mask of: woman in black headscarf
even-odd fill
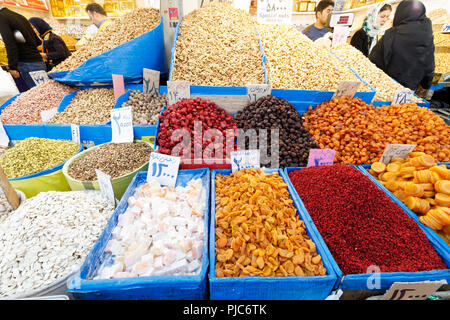
[[[431,86],[435,68],[433,35],[432,26],[430,19],[426,17],[426,10],[422,2],[415,0],[404,0],[398,5],[393,22],[393,27],[387,30],[384,35],[373,49],[369,57],[372,62],[394,79],[404,86],[414,91],[419,88],[419,84],[423,89],[427,89]]]
[[[41,55],[47,65],[47,71],[50,71],[52,68],[60,63],[70,56],[71,54],[62,38],[52,32],[52,29],[48,23],[40,18],[34,17],[29,19],[29,21],[32,25],[37,33],[43,41],[43,49]]]

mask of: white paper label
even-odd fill
[[[397,144],[388,144],[385,149],[379,162],[383,162],[385,164],[389,164],[392,159],[395,158],[401,158],[405,159],[411,151],[413,151],[416,146],[417,145]]]
[[[442,29],[441,32],[444,33],[450,33],[450,24],[445,24]]]
[[[344,80],[339,85],[336,91],[332,97],[333,98],[339,98],[342,96],[347,96],[351,98],[354,96],[361,84],[362,83],[358,81],[354,81]]]
[[[341,43],[346,43],[350,32],[350,28],[346,26],[335,26],[334,28],[332,41],[332,45],[333,47]]]
[[[383,300],[426,300],[431,294],[435,292],[443,285],[447,284],[447,280],[442,280],[438,281],[434,281],[412,282],[394,282],[391,287],[386,293],[383,298]]]
[[[132,119],[132,112],[131,107],[124,107],[111,110],[111,115],[112,143],[118,143],[133,142],[134,138],[133,126]]]
[[[260,24],[291,24],[293,4],[293,0],[258,0],[257,9],[257,22]]]
[[[178,174],[179,167],[180,161],[180,157],[176,157],[163,154],[159,153],[151,152],[150,159],[147,176],[147,182],[153,177],[162,185],[175,186]]]
[[[6,147],[9,145],[10,140],[3,126],[2,122],[0,122],[0,145]]]
[[[259,98],[266,96],[271,94],[272,87],[271,84],[249,84],[245,87],[247,87],[247,93],[250,103],[256,102]]]
[[[231,152],[230,155],[232,167],[232,172],[235,172],[243,169],[250,168],[260,168],[260,151],[258,150],[240,150],[242,151]]]
[[[36,85],[38,85],[45,82],[45,81],[49,80],[49,78],[46,72],[42,70],[37,70],[39,71],[35,71],[29,72],[30,77],[32,78]]]
[[[187,81],[167,81],[168,99],[168,105],[171,105],[183,99],[189,99],[190,97],[190,83]]]
[[[71,131],[72,141],[76,143],[80,144],[80,132],[79,125],[75,124],[71,124]]]
[[[52,108],[52,109],[41,111],[40,116],[41,114],[41,119],[43,123],[46,123],[52,119],[58,112],[57,109],[59,108]]]
[[[112,184],[111,177],[105,173],[100,170],[96,169],[95,169],[97,176],[98,181],[101,192],[106,198],[109,203],[115,205],[115,199],[114,192]]]
[[[394,97],[392,103],[393,105],[403,103],[407,103],[411,102],[413,96],[413,92],[410,90],[396,90],[394,94]]]
[[[143,71],[143,92],[148,94],[153,93],[158,93],[159,95],[159,88],[160,72],[158,71],[153,70],[144,68]]]

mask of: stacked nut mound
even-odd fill
[[[73,70],[89,59],[112,49],[122,44],[132,40],[152,30],[158,26],[160,22],[160,15],[158,9],[148,8],[140,8],[126,14],[101,30],[92,38],[88,40],[83,47],[75,52],[67,59],[52,70],[54,72]]]
[[[80,90],[63,112],[57,114],[54,118],[49,121],[50,124],[102,124],[110,120],[111,116],[111,109],[114,109],[115,101],[114,90],[105,88],[92,89]]]
[[[8,105],[1,113],[0,119],[5,124],[37,124],[42,123],[41,112],[58,107],[62,99],[68,94],[76,90],[73,88],[51,79],[38,85],[23,93]]]
[[[95,170],[96,168],[107,174],[113,178],[117,178],[133,171],[139,168],[149,161],[151,151],[153,151],[150,145],[144,142],[135,142],[131,143],[107,143],[102,145],[88,153],[87,155],[74,161],[68,168],[68,173],[72,178],[83,181],[94,181],[98,179]]]
[[[292,27],[287,25],[258,25],[257,27],[262,43],[267,60],[266,66],[268,71],[269,81],[273,88],[288,89],[314,90],[335,91],[341,81],[345,80],[360,81],[345,64],[325,49],[316,45],[308,38],[300,32]],[[369,87],[363,83],[357,91],[370,91]]]
[[[368,82],[376,91],[374,101],[392,101],[396,90],[406,90],[406,88],[392,79],[374,64],[360,51],[354,47],[346,43],[342,43],[337,46],[332,48],[332,52],[336,54],[340,58],[355,71],[360,77]],[[412,102],[420,102],[422,101],[413,95]]]
[[[262,55],[260,51],[259,40],[251,16],[242,10],[238,10],[225,3],[214,2],[185,16],[180,26],[176,47],[175,58],[172,80],[185,80],[194,85],[233,86],[244,86],[249,83],[264,83],[264,69],[262,65]]]
[[[243,111],[239,111],[236,116],[236,120],[238,128],[243,129],[245,134],[250,129],[256,129],[258,134],[258,143],[257,147],[260,149],[264,147],[266,142],[268,158],[272,156],[272,146],[273,143],[279,143],[279,167],[290,167],[306,166],[308,159],[310,149],[318,147],[310,133],[303,126],[303,119],[293,106],[286,100],[272,96],[265,96],[252,103],[245,107]],[[273,130],[279,130],[279,141],[273,140],[271,138]],[[262,137],[260,129],[267,129],[267,135]],[[250,141],[246,144],[245,148],[249,148]],[[273,162],[271,165],[277,167]]]
[[[153,93],[147,94],[137,90],[132,90],[129,96],[129,100],[122,105],[122,107],[131,107],[133,116],[133,124],[152,125],[157,124],[159,116],[162,110],[162,108],[167,106],[167,95],[165,94],[161,95],[157,93]]]

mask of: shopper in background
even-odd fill
[[[383,36],[373,49],[369,56],[370,60],[386,73],[401,84],[409,89],[423,91],[431,86],[435,68],[433,35],[432,24],[430,19],[426,17],[426,9],[422,2],[415,0],[404,0],[398,5],[393,22],[393,27],[387,30]]]
[[[34,27],[35,31],[43,41],[42,52],[40,53],[47,66],[47,71],[50,71],[52,68],[60,63],[70,56],[71,54],[64,41],[59,36],[52,32],[51,26],[44,20],[40,18],[34,17],[29,19],[29,21],[32,25]]]
[[[392,11],[392,6],[386,3],[387,2],[382,2],[373,8],[365,19],[362,28],[357,31],[353,36],[350,43],[352,45],[362,52],[366,56],[368,56],[377,43],[379,35],[383,26],[387,22]]]
[[[42,42],[33,30],[31,25],[25,17],[4,7],[0,7],[0,33],[6,48],[8,60],[8,69],[12,76],[16,79],[22,78],[26,85],[25,91],[35,86],[35,84],[29,73],[33,71],[37,71],[41,70],[46,71],[46,66],[37,48]]]
[[[315,11],[316,19],[315,23],[305,28],[303,31],[304,34],[313,41],[317,40],[317,39],[321,38],[330,31],[327,27],[328,19],[332,12],[335,3],[331,0],[321,0],[318,4]]]
[[[86,9],[85,9],[89,16],[93,24],[97,26],[98,30],[102,30],[104,28],[108,25],[112,23],[112,20],[108,17],[106,12],[101,5],[100,5],[96,3],[91,3],[86,6]]]

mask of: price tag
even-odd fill
[[[0,146],[8,147],[10,140],[5,130],[1,121],[0,122]]]
[[[41,111],[40,116],[41,114],[41,119],[43,123],[47,123],[58,113],[57,109],[59,108],[52,108],[52,109]]]
[[[326,165],[331,165],[333,164],[336,151],[332,149],[310,149],[307,167],[321,166]]]
[[[445,24],[442,29],[441,32],[442,33],[450,33],[450,24]]]
[[[151,152],[150,159],[147,176],[147,182],[153,177],[162,185],[175,186],[177,178],[180,161],[180,157],[176,157],[163,154],[159,153]]]
[[[0,177],[1,185],[3,189],[5,195],[9,203],[10,203],[14,210],[18,208],[20,204],[20,199],[18,195],[12,186],[3,170],[3,169],[0,165]]]
[[[45,82],[45,81],[49,80],[49,78],[47,74],[44,70],[39,70],[37,71],[33,71],[29,72],[29,74],[35,83],[37,85],[38,85]]]
[[[341,43],[346,43],[350,32],[350,28],[346,26],[335,26],[334,28],[332,41],[332,45],[333,47]]]
[[[190,97],[190,83],[187,81],[167,81],[168,99],[168,105],[171,105],[183,99],[189,99]]]
[[[413,151],[416,146],[417,145],[397,144],[388,144],[385,149],[379,162],[383,162],[385,164],[389,164],[392,159],[395,158],[401,158],[405,159],[410,152]]]
[[[339,98],[342,96],[347,96],[351,98],[354,96],[361,84],[362,83],[358,81],[354,81],[344,80],[339,85],[336,91],[332,97],[333,98]]]
[[[293,4],[293,0],[259,0],[257,7],[257,22],[260,24],[291,24]]]
[[[133,126],[132,119],[132,112],[131,107],[120,107],[122,108],[111,109],[111,120],[112,138],[111,142],[118,143],[133,142],[134,138]]]
[[[410,282],[394,282],[391,287],[386,293],[383,297],[383,300],[426,300],[431,294],[435,292],[443,285],[447,284],[447,280],[441,280],[439,281]]]
[[[98,181],[101,192],[106,198],[109,203],[115,205],[115,199],[114,192],[112,184],[111,177],[105,173],[100,170],[96,169],[95,169],[97,176]]]
[[[116,100],[123,94],[125,93],[124,82],[123,75],[118,75],[112,74],[113,83],[114,95]]]
[[[250,103],[256,102],[259,98],[266,96],[271,94],[272,87],[271,84],[249,84],[245,87],[247,87],[247,93]]]
[[[148,94],[153,93],[158,93],[159,95],[159,88],[160,72],[158,71],[153,70],[144,68],[143,71],[143,92]]]
[[[413,92],[410,90],[396,90],[394,94],[394,97],[392,103],[393,105],[403,103],[407,103],[411,102],[413,96]]]
[[[80,144],[80,132],[79,125],[75,124],[71,124],[71,129],[72,141],[76,143]]]
[[[260,150],[240,150],[242,151],[231,152],[230,155],[232,166],[232,172],[235,172],[243,169],[250,168],[260,168]]]

